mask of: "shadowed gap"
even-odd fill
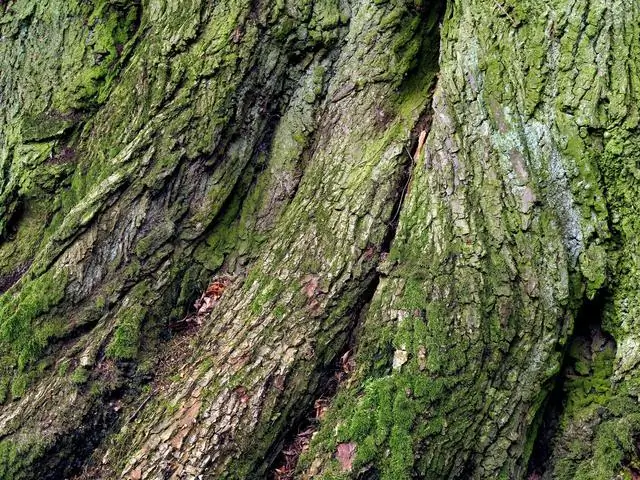
[[[529,458],[526,476],[526,480],[538,480],[549,477],[556,436],[560,431],[560,422],[567,405],[568,385],[568,380],[580,374],[580,368],[578,364],[581,360],[588,362],[592,360],[584,347],[601,348],[608,344],[612,344],[615,350],[615,343],[613,339],[602,327],[602,321],[608,298],[608,292],[600,291],[593,300],[586,300],[581,307],[576,317],[574,330],[567,343],[564,354],[563,364],[543,408],[539,412],[534,424],[532,433],[535,437],[533,449]]]

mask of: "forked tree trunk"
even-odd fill
[[[92,0],[17,0],[0,3],[0,447],[0,478],[319,478],[611,479],[639,477],[640,404],[639,197],[640,5],[634,0],[321,0]]]

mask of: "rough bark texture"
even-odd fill
[[[348,373],[313,424],[314,437],[287,478],[509,478],[607,479],[640,477],[640,362],[638,217],[640,8],[635,0],[322,0],[141,0],[17,0],[0,3],[0,377],[0,478],[66,478],[84,473],[85,478],[272,478],[282,451],[335,380],[336,363],[348,358]]]

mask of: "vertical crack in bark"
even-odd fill
[[[298,457],[305,451],[312,436],[318,429],[319,423],[342,384],[348,380],[348,376],[353,370],[353,355],[356,343],[356,331],[366,312],[369,307],[379,283],[379,275],[376,274],[364,282],[368,285],[347,316],[349,326],[346,331],[347,340],[344,347],[330,364],[329,368],[320,372],[318,386],[312,395],[313,401],[310,408],[300,414],[283,434],[281,441],[274,445],[273,453],[269,454],[266,458],[272,458],[268,470],[273,480],[288,480],[294,478]]]
[[[410,189],[417,158],[422,154],[426,139],[431,129],[433,117],[431,102],[435,88],[435,82],[430,90],[424,109],[411,132],[409,146],[405,148],[407,159],[404,165],[400,183],[400,190],[395,203],[391,220],[389,223],[390,228],[387,236],[383,244],[383,251],[389,252],[397,231],[398,226],[403,205]]]
[[[558,454],[557,449],[565,449],[569,447],[568,442],[578,438],[571,438],[572,435],[580,435],[580,428],[571,432],[569,438],[562,438],[566,433],[567,423],[575,420],[570,416],[564,419],[564,428],[562,424],[564,415],[575,413],[575,400],[570,396],[575,395],[587,397],[591,394],[600,392],[590,392],[590,381],[610,381],[603,377],[596,364],[599,356],[606,355],[612,360],[615,355],[615,340],[603,328],[602,323],[610,293],[603,289],[591,300],[585,300],[576,317],[574,331],[568,339],[563,358],[562,366],[551,387],[544,406],[538,413],[531,434],[534,438],[532,451],[529,457],[526,478],[532,480],[553,478],[554,456]],[[588,386],[583,392],[578,382],[583,382]],[[596,425],[590,424],[589,431]],[[590,435],[585,429],[584,434]],[[590,442],[589,438],[583,440]]]
[[[300,450],[300,437],[305,436],[304,440],[307,448],[311,436],[318,428],[322,415],[318,415],[318,408],[327,409],[350,371],[345,371],[344,358],[349,357],[351,362],[356,343],[357,331],[363,320],[379,285],[381,275],[376,268],[370,279],[363,281],[367,286],[354,305],[348,316],[347,342],[331,364],[331,368],[320,373],[319,386],[312,396],[315,400],[312,404],[312,408],[302,413],[292,424],[274,450],[267,458],[273,458],[268,470],[274,480],[293,480],[298,457],[306,448]],[[389,223],[389,227],[380,249],[383,255],[389,252],[397,230],[400,212],[409,189],[415,164],[415,157],[419,155],[431,126],[432,114],[429,101],[412,131],[409,144],[405,149],[407,160],[403,165],[393,209],[394,213]],[[285,451],[298,449],[293,459]],[[433,95],[433,87],[429,95],[429,100]],[[350,364],[349,369],[354,369]]]
[[[349,362],[353,362],[353,357],[357,341],[357,335],[379,285],[381,274],[377,267],[386,258],[395,238],[403,205],[411,187],[411,183],[417,159],[423,152],[425,141],[431,129],[433,114],[431,101],[435,90],[435,81],[434,81],[425,100],[424,107],[410,133],[408,144],[404,148],[403,156],[405,157],[398,180],[391,218],[387,224],[388,228],[380,247],[382,254],[379,261],[370,278],[363,281],[366,287],[353,306],[348,318],[347,339],[345,345],[332,361],[328,370],[319,372],[320,377],[319,386],[312,395],[313,401],[310,408],[302,412],[285,432],[272,453],[267,458],[273,459],[269,464],[268,471],[272,480],[289,480],[295,477],[298,458],[308,447],[311,436],[318,430],[322,414],[318,415],[318,408],[327,409],[343,383],[348,380],[347,376],[355,365],[348,365],[349,372],[345,371],[344,360],[349,355]],[[444,15],[445,2],[441,2],[437,8],[439,19]]]

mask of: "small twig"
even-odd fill
[[[146,397],[146,398],[139,406],[133,414],[129,417],[128,422],[129,422],[133,421],[144,407],[150,400],[153,396],[151,394]]]
[[[406,152],[411,160],[411,165],[408,178],[403,188],[396,211],[393,216],[389,222],[389,225],[392,225],[396,220],[401,210],[403,204],[403,200],[407,192],[408,188],[413,176],[413,172],[415,168],[415,157],[419,157],[422,152],[426,139],[427,135],[427,131],[423,130],[419,136],[418,145],[415,152],[415,155],[412,155],[406,146],[404,148]]]
[[[508,17],[514,27],[517,25],[515,20],[513,18],[504,7],[502,4],[501,4],[496,0],[494,0],[495,5]]]

